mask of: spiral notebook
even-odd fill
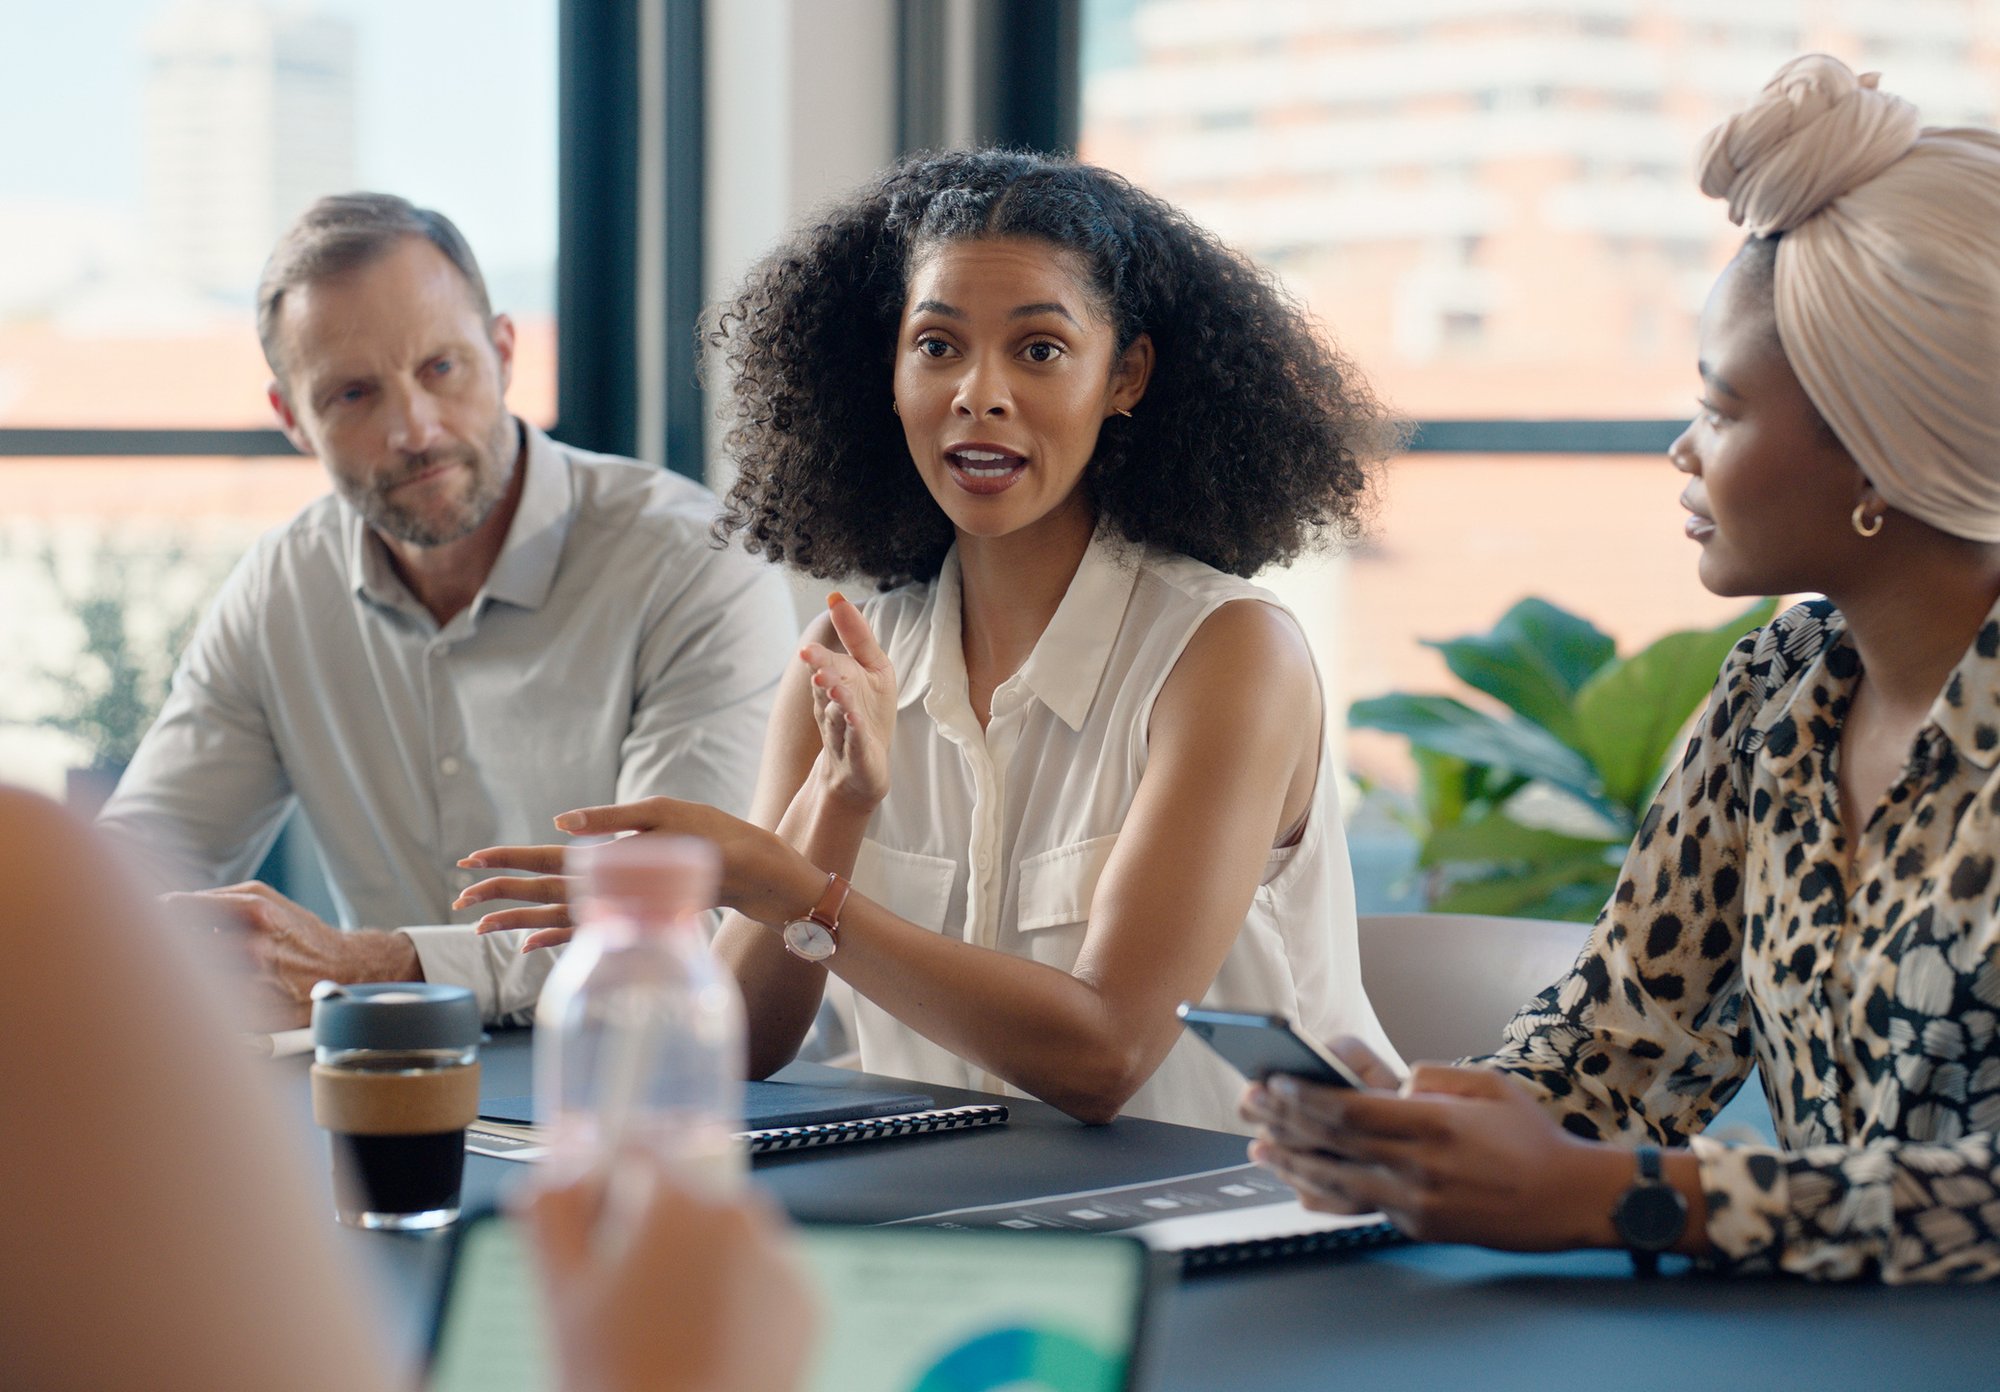
[[[1110,1233],[1139,1238],[1155,1251],[1176,1256],[1185,1271],[1379,1246],[1404,1239],[1381,1214],[1331,1215],[1305,1210],[1294,1191],[1264,1169],[1247,1164],[1137,1184],[1072,1192],[1024,1201],[956,1209],[888,1224],[960,1229],[1059,1230]]]
[[[1005,1123],[1009,1113],[1005,1105],[984,1104],[937,1108],[929,1095],[766,1081],[745,1084],[745,1130],[736,1134],[752,1155],[917,1135],[965,1130]],[[482,1100],[479,1117],[467,1131],[466,1149],[473,1153],[517,1161],[539,1160],[546,1152],[546,1137],[533,1120],[532,1100],[526,1096]]]

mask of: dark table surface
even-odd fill
[[[1182,1280],[1164,1301],[1156,1373],[1161,1389],[1479,1388],[1483,1389],[1626,1388],[1994,1388],[2000,1378],[2000,1292],[1988,1287],[1906,1288],[1816,1286],[1785,1279],[1726,1280],[1688,1272],[1637,1282],[1621,1253],[1516,1256],[1454,1246],[1404,1246],[1201,1275]],[[1130,1119],[1102,1127],[1083,1127],[1043,1104],[1012,1099],[1006,1126],[757,1158],[752,1176],[799,1218],[874,1221],[1209,1169],[1242,1161],[1243,1138]],[[401,1345],[415,1357],[427,1331],[449,1240],[342,1231]],[[515,1096],[530,1092],[528,1036],[499,1033],[484,1052],[484,1095]],[[528,1165],[467,1155],[466,1205],[490,1204],[531,1171]],[[801,1063],[782,1076],[799,1081],[909,1086]],[[943,1105],[992,1099],[926,1084],[919,1087]],[[304,1061],[292,1061],[300,1110],[306,1116]]]

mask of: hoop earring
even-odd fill
[[[899,404],[892,398],[891,407],[892,413],[900,417],[900,409]]]
[[[1873,538],[1883,529],[1884,515],[1878,514],[1871,519],[1864,520],[1865,512],[1867,505],[1865,501],[1857,504],[1851,515],[1851,524],[1855,533],[1864,538]]]

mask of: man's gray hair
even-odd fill
[[[324,197],[312,204],[282,235],[263,269],[257,292],[257,330],[266,360],[275,375],[283,377],[279,348],[279,324],[285,294],[295,287],[334,278],[365,266],[388,254],[403,237],[421,237],[437,248],[465,278],[483,321],[491,321],[492,311],[484,278],[465,238],[447,216],[391,194],[358,192]]]

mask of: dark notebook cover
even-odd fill
[[[750,1131],[831,1123],[925,1111],[934,1108],[934,1098],[919,1094],[876,1092],[852,1088],[765,1081],[745,1084],[745,1125]],[[534,1125],[532,1097],[521,1096],[483,1099],[478,1113],[482,1119],[516,1125]]]

